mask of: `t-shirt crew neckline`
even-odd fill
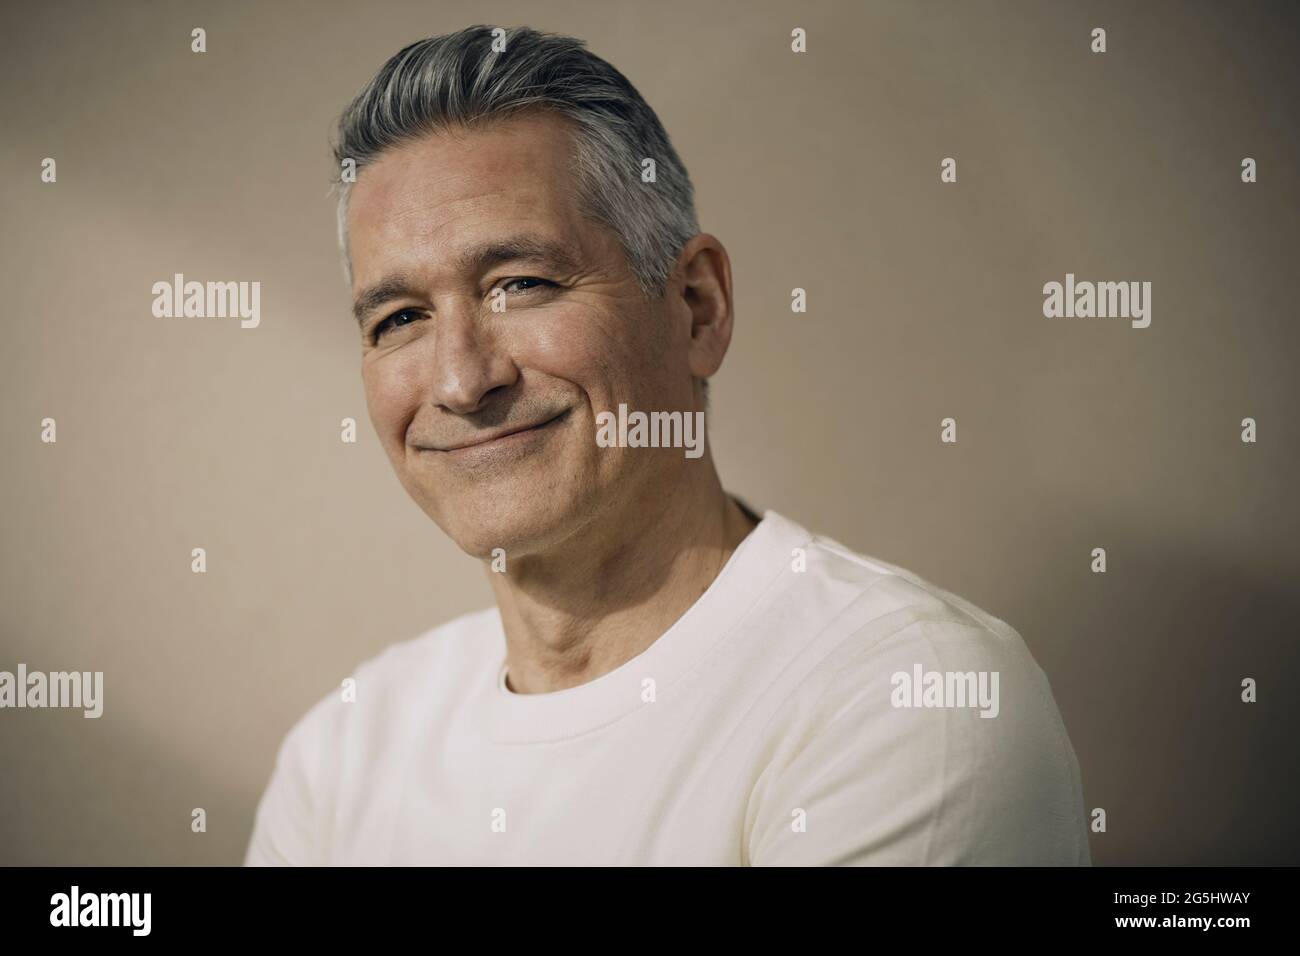
[[[608,673],[586,683],[555,692],[521,695],[506,687],[505,639],[499,611],[491,614],[500,655],[489,700],[489,734],[494,741],[506,743],[532,743],[569,738],[602,728],[643,706],[643,680],[653,678],[658,696],[699,663],[716,643],[724,638],[789,565],[791,549],[806,543],[808,536],[802,528],[771,510],[765,511],[761,520],[742,541],[702,596],[646,650]]]

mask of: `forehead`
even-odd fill
[[[573,176],[571,128],[564,119],[552,113],[531,113],[473,129],[461,127],[431,133],[388,150],[359,174],[348,202],[348,235],[355,282],[359,285],[377,276],[398,270],[409,271],[452,259],[456,251],[507,233],[530,232],[578,247],[582,232]]]

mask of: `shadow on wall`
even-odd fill
[[[1107,573],[1095,575],[1096,588],[1079,587],[1077,570],[1049,560],[1034,565],[1025,587],[1022,635],[1060,634],[1049,664],[1035,651],[1048,673],[1080,763],[1086,809],[1105,808],[1107,832],[1090,834],[1095,865],[1296,865],[1300,860],[1300,750],[1293,735],[1300,724],[1296,647],[1300,602],[1295,576],[1287,576],[1288,556],[1255,552],[1236,562],[1209,542],[1117,520],[1086,505],[1049,518],[1047,535],[1077,535],[1040,554],[1078,555],[1078,529],[1099,529],[1107,551]],[[1244,678],[1255,679],[1257,702],[1242,702]],[[1086,561],[1093,545],[1081,548]]]

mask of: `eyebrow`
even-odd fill
[[[478,244],[463,251],[455,257],[454,264],[459,274],[480,274],[493,266],[512,261],[529,261],[549,264],[564,272],[577,272],[578,262],[561,244],[537,235],[520,234]],[[403,297],[418,297],[421,293],[419,285],[408,274],[398,273],[384,278],[361,291],[353,302],[353,313],[359,325],[363,324],[367,316],[388,301]]]

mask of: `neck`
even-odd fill
[[[584,684],[611,671],[644,651],[691,607],[708,588],[755,523],[723,490],[707,454],[679,485],[650,503],[645,498],[629,503],[622,513],[600,517],[552,552],[513,560],[507,574],[489,573],[505,631],[509,688],[516,693],[546,693]]]

